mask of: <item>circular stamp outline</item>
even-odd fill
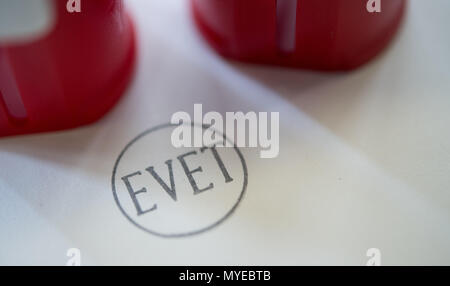
[[[146,232],[159,237],[166,238],[180,238],[192,236],[200,234],[210,230],[224,222],[227,219],[234,213],[244,196],[247,188],[248,180],[248,171],[245,159],[238,147],[234,145],[234,149],[240,160],[243,168],[244,176],[244,180],[242,190],[236,202],[233,206],[224,216],[214,223],[198,230],[182,233],[164,234],[149,229],[139,224],[132,219],[121,206],[117,193],[115,183],[117,168],[126,151],[136,142],[143,137],[151,133],[167,128],[180,126],[180,124],[165,123],[151,128],[141,133],[129,142],[120,153],[114,165],[111,181],[113,195],[116,203],[122,213],[133,225]],[[216,130],[216,132],[224,137],[227,141],[232,142],[227,137]],[[207,126],[195,124],[191,125],[204,128],[203,129],[207,128]]]

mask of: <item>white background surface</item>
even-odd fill
[[[390,49],[374,62],[353,73],[329,74],[251,66],[227,62],[215,55],[204,43],[195,30],[190,18],[187,1],[179,0],[152,1],[130,0],[128,4],[137,24],[140,44],[139,62],[135,79],[126,96],[110,114],[97,124],[81,129],[53,134],[27,136],[0,140],[0,264],[66,264],[66,250],[75,246],[81,250],[83,264],[233,264],[315,264],[342,264],[365,265],[367,248],[377,247],[382,251],[382,264],[450,264],[450,47],[449,20],[450,2],[446,0],[412,0],[404,26]],[[127,221],[119,211],[112,196],[110,183],[113,164],[123,147],[140,132],[159,124],[168,122],[173,113],[181,110],[192,112],[194,103],[203,103],[205,111],[280,111],[281,129],[280,156],[274,160],[260,159],[258,150],[244,150],[249,172],[249,184],[246,197],[234,215],[218,228],[198,236],[182,239],[162,239],[141,231]]]

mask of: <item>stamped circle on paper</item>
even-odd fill
[[[123,214],[132,224],[149,233],[165,238],[191,236],[207,231],[217,226],[227,219],[236,209],[243,197],[246,190],[248,177],[246,162],[238,147],[190,147],[174,148],[171,142],[172,131],[179,125],[165,124],[150,129],[137,136],[123,149],[115,163],[112,176],[112,189],[115,201]],[[193,125],[192,130],[197,129],[204,131],[205,127]]]

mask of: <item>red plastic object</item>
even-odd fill
[[[373,58],[387,45],[394,35],[398,28],[405,10],[406,0],[381,0],[381,13],[369,13],[367,6],[368,0],[191,0],[193,12],[197,25],[202,33],[215,50],[227,57],[238,60],[266,64],[273,64],[301,68],[325,70],[347,70],[356,68]]]
[[[67,0],[44,0],[49,2],[53,10],[54,22],[50,30],[43,36],[30,42],[0,42],[0,137],[21,134],[67,129],[90,123],[102,117],[120,98],[131,78],[135,61],[135,41],[132,23],[124,10],[122,0],[107,0],[81,1],[82,9],[80,13],[69,13],[67,9]]]

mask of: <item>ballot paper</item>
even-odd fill
[[[450,265],[450,37],[448,33],[450,2],[445,0],[427,1],[411,0],[407,16],[398,36],[386,52],[356,72],[326,73],[249,65],[225,60],[213,52],[198,33],[191,18],[189,1],[180,0],[160,1],[128,0],[126,4],[134,18],[139,42],[138,62],[134,79],[122,100],[107,116],[95,124],[77,130],[0,139],[0,265],[292,265]],[[171,143],[171,117],[177,112],[193,113],[195,104],[201,104],[204,112],[215,111],[225,116],[227,112],[279,112],[279,155],[274,158],[261,158],[261,148],[216,148],[223,165],[210,149],[175,147]],[[140,216],[132,199],[133,191],[141,208]],[[188,174],[195,169],[192,175],[198,188],[196,193]],[[176,193],[171,192],[170,164]],[[150,172],[150,166],[164,184],[160,184]],[[188,167],[187,173],[183,166],[183,158]]]

